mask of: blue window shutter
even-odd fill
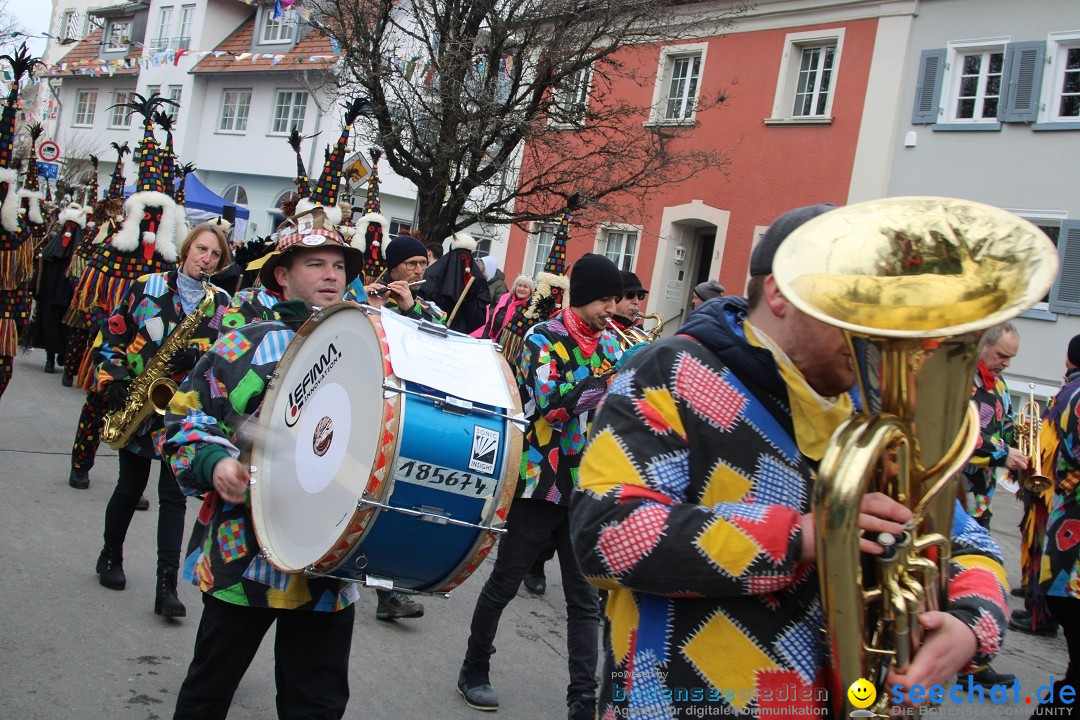
[[[1062,223],[1058,240],[1058,249],[1060,264],[1060,272],[1058,280],[1051,291],[1049,307],[1051,312],[1074,315],[1080,315],[1080,220],[1069,220]]]
[[[1037,117],[1042,77],[1044,73],[1046,46],[1044,41],[1011,43],[1007,46],[1003,74],[1005,83],[1002,89],[1003,96],[999,105],[998,119],[1004,122],[1035,122]]]
[[[937,122],[939,111],[946,54],[946,49],[924,50],[921,54],[912,120],[912,124],[931,124]]]

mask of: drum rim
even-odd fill
[[[389,350],[377,311],[355,302],[343,300],[331,303],[316,310],[298,329],[284,351],[267,386],[260,411],[259,421],[256,432],[263,429],[262,409],[273,409],[284,386],[273,381],[284,374],[277,371],[284,365],[287,369],[304,343],[326,318],[345,310],[359,310],[373,323],[383,360],[383,376],[385,381],[390,371],[388,356]],[[249,508],[260,554],[276,569],[287,574],[302,574],[310,568],[319,569],[326,566],[331,557],[345,554],[360,541],[369,526],[373,508],[355,508],[340,535],[316,561],[306,568],[286,568],[278,564],[262,523],[257,521],[254,503],[249,496]],[[390,467],[389,462],[380,469],[367,468],[368,478],[362,496],[373,496],[379,503],[384,501],[388,485],[386,477]],[[387,415],[392,411],[395,418],[399,413],[396,397],[388,398],[382,393],[384,400],[380,414],[379,428],[383,428],[384,439],[378,443],[379,453],[385,452],[387,432],[391,442],[396,441],[398,431],[396,422],[390,430]],[[263,444],[256,440],[252,445],[249,455],[251,466],[258,467],[262,464]],[[257,482],[251,486],[249,494],[262,492]]]

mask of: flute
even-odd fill
[[[379,297],[386,293],[389,289],[389,286],[385,286],[382,290],[368,292],[369,296]],[[408,287],[410,288],[417,285],[423,284],[426,280],[420,280],[407,283]]]

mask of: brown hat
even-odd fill
[[[294,227],[281,236],[276,249],[265,258],[259,273],[260,280],[265,287],[276,292],[281,292],[282,288],[274,277],[274,269],[281,265],[286,254],[308,249],[327,247],[335,247],[343,250],[345,262],[346,285],[358,276],[363,264],[363,254],[360,250],[345,243],[339,233],[330,227],[322,207],[316,207],[296,215],[291,220]]]

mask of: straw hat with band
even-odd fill
[[[320,207],[305,213],[300,213],[293,218],[297,224],[296,230],[282,237],[274,251],[266,256],[258,275],[263,286],[280,294],[282,289],[274,276],[274,269],[281,265],[286,254],[302,250],[328,247],[341,249],[344,255],[346,278],[346,285],[358,276],[363,266],[364,259],[362,251],[345,243],[335,230],[323,226],[324,216]]]

